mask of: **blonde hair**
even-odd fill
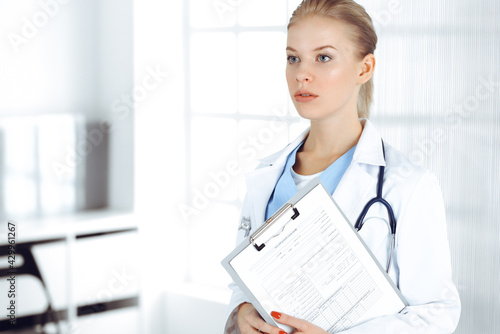
[[[304,0],[293,13],[288,24],[288,28],[300,19],[305,17],[317,15],[328,17],[339,21],[352,27],[349,31],[351,39],[357,46],[359,60],[363,59],[366,55],[374,53],[377,42],[377,36],[371,18],[362,6],[351,0]],[[358,116],[361,118],[368,118],[373,96],[373,77],[361,86],[357,100]]]

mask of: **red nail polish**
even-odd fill
[[[271,312],[271,316],[277,319],[280,319],[281,318],[281,314],[277,312],[273,311]],[[281,331],[280,334],[282,334]]]
[[[280,331],[279,334],[288,334],[284,331]]]

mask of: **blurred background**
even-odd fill
[[[244,174],[255,167],[257,159],[280,149],[308,125],[296,113],[289,98],[284,75],[287,20],[300,0],[188,0],[183,1],[123,0],[4,0],[0,1],[0,304],[0,329],[12,333],[222,333],[230,293],[226,285],[231,281],[219,263],[234,247],[239,211],[245,192]],[[462,299],[462,316],[456,333],[500,333],[500,289],[500,167],[500,2],[493,0],[470,1],[464,0],[360,0],[373,19],[379,37],[372,118],[385,140],[437,175],[445,198],[454,277]],[[8,244],[16,243],[15,273],[15,327],[9,324],[9,269]]]

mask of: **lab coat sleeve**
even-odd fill
[[[404,210],[398,219],[398,227],[396,241],[396,269],[399,273],[398,287],[410,305],[398,314],[382,317],[369,321],[339,333],[346,334],[383,334],[412,334],[416,333],[435,334],[453,333],[459,321],[461,306],[457,290],[452,280],[451,264],[443,200],[440,188],[434,175],[425,171],[417,183],[408,199]]]
[[[248,301],[246,296],[236,283],[233,282],[229,284],[229,288],[232,290],[232,294],[228,308],[226,319],[226,323],[224,331],[225,334],[239,334],[241,333],[237,324],[237,309],[239,305],[243,303]],[[237,231],[236,246],[243,241],[245,237],[245,231],[240,229]],[[246,199],[243,205],[241,219],[245,216],[249,216],[248,202]]]
[[[225,334],[239,334],[241,333],[238,326],[237,321],[237,310],[239,305],[247,301],[246,297],[239,287],[233,282],[229,286],[233,291],[229,305],[226,323],[224,331]]]

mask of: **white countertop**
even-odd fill
[[[16,243],[28,242],[73,237],[81,235],[118,231],[126,229],[137,229],[138,225],[139,217],[133,213],[129,212],[106,210],[97,210],[69,215],[54,217],[46,217],[38,219],[23,220],[9,220],[15,223],[15,237]],[[7,220],[0,223],[0,245],[8,244],[7,239]]]

